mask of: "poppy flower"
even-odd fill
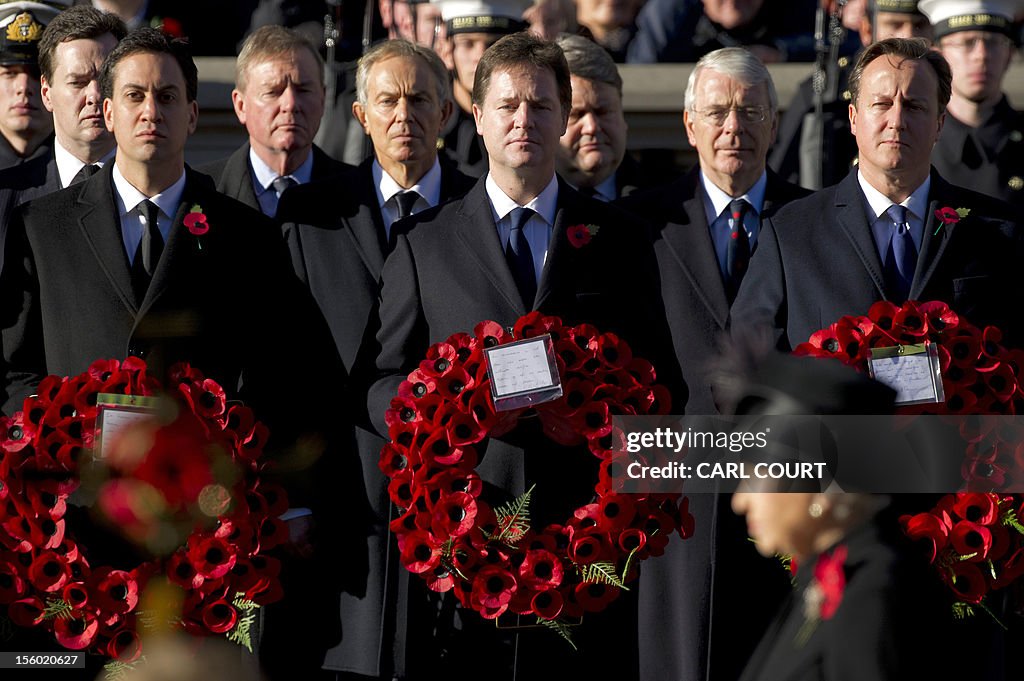
[[[920,311],[916,303],[909,301],[899,309],[894,317],[890,332],[899,342],[916,343],[924,339],[928,334],[927,316]]]
[[[945,547],[948,541],[948,528],[934,513],[924,512],[912,516],[908,515],[902,516],[900,520],[904,533],[912,540],[924,539],[929,542],[930,552],[930,562],[934,562],[937,553]]]
[[[581,583],[576,586],[574,590],[576,600],[585,612],[598,612],[606,608],[609,603],[618,597],[620,589],[613,585],[601,583]]]
[[[561,593],[556,589],[551,588],[541,591],[533,596],[530,602],[531,611],[538,617],[542,619],[551,620],[557,618],[562,611],[564,603],[564,599]]]
[[[139,635],[131,629],[127,628],[123,628],[113,633],[106,647],[106,654],[112,658],[123,663],[132,663],[140,657],[142,648]]]
[[[570,243],[574,248],[580,248],[590,243],[593,237],[593,235],[586,225],[582,224],[578,224],[569,227],[567,231],[567,236]]]
[[[584,565],[598,561],[607,555],[601,535],[597,533],[588,533],[578,532],[574,534],[569,546],[568,555],[571,560],[578,565]]]
[[[599,499],[599,517],[598,524],[607,531],[617,533],[621,531],[632,523],[635,516],[635,503],[628,495],[612,494]]]
[[[0,604],[12,603],[24,597],[26,590],[26,583],[17,569],[14,565],[8,562],[0,562]]]
[[[507,609],[514,593],[518,590],[518,585],[514,577],[509,571],[499,567],[488,566],[481,569],[473,580],[471,598],[472,602],[481,609],[481,615],[486,619],[495,619]]]
[[[452,536],[458,537],[466,533],[474,524],[477,511],[476,499],[463,491],[449,494],[445,494],[434,508],[432,528],[435,534],[442,540]]]
[[[692,536],[695,530],[696,521],[693,515],[689,511],[689,497],[683,497],[679,505],[679,517],[678,532],[681,538],[686,539]]]
[[[90,583],[90,591],[95,597],[95,605],[107,612],[116,613],[124,613],[132,611],[138,603],[138,585],[133,577],[127,571],[104,569],[93,574]]]
[[[455,577],[445,566],[437,565],[429,574],[427,581],[427,587],[432,591],[440,593],[446,592],[452,589],[455,584]]]
[[[187,549],[189,562],[195,567],[196,572],[206,580],[217,579],[227,574],[234,565],[237,557],[235,548],[222,539],[215,537],[202,537],[198,538],[190,538]],[[264,520],[263,526],[272,521],[281,522],[274,518],[269,518]],[[261,541],[266,536],[261,531]],[[268,541],[266,548],[271,548]]]
[[[424,374],[436,378],[440,378],[459,366],[458,357],[456,349],[451,345],[447,343],[437,343],[429,347],[426,355],[426,359],[420,362],[419,369]]]
[[[453,414],[448,424],[447,428],[452,445],[459,446],[472,444],[480,441],[485,437],[486,433],[472,414],[458,412]]]
[[[873,304],[869,310],[868,317],[880,330],[888,331],[892,328],[894,320],[899,312],[900,308],[888,301],[882,300]]]
[[[183,223],[190,233],[196,236],[201,236],[206,234],[209,230],[209,224],[206,215],[202,212],[202,208],[198,204],[192,206],[190,210],[183,219]],[[172,19],[164,19],[164,25],[176,21]],[[180,24],[177,29],[180,31]]]
[[[944,577],[958,599],[966,603],[977,604],[981,602],[988,590],[984,574],[974,562],[956,562],[950,566],[948,572],[944,572]]]
[[[259,529],[259,545],[262,550],[268,550],[288,542],[290,537],[288,527],[285,522],[275,516],[262,519]],[[196,565],[198,570],[202,573],[201,565],[192,560]]]
[[[822,601],[820,607],[820,617],[824,620],[832,619],[841,604],[846,584],[846,580],[844,564],[848,553],[846,546],[840,545],[830,553],[822,554],[814,566],[813,575],[815,581],[822,594]]]
[[[7,617],[16,625],[22,627],[33,627],[43,623],[46,619],[45,614],[45,605],[41,599],[35,595],[31,597],[25,598],[10,603],[7,610]]]
[[[1004,588],[1015,581],[1024,574],[1024,547],[1018,549],[1002,564],[1002,571],[992,583],[992,589],[998,589]]]
[[[937,221],[941,223],[941,226],[948,226],[955,225],[960,219],[959,213],[954,209],[950,207],[943,207],[938,209],[934,212]]]
[[[26,423],[25,412],[19,411],[12,417],[0,417],[0,434],[3,438],[0,444],[3,452],[11,454],[19,452],[31,444],[35,436],[35,425]]]
[[[626,343],[616,335],[611,333],[603,333],[596,340],[596,356],[606,365],[614,369],[620,369],[629,365],[632,360],[632,352],[627,343]]]
[[[528,588],[536,590],[559,586],[562,582],[564,574],[563,566],[558,556],[547,550],[541,549],[526,551],[518,572],[520,584]]]
[[[99,623],[94,615],[88,611],[78,610],[73,610],[65,617],[58,617],[53,620],[54,634],[58,643],[69,650],[82,650],[90,646],[95,639],[99,628]]]
[[[956,500],[952,508],[957,515],[966,520],[981,525],[991,525],[999,521],[999,496],[992,493],[961,493],[956,495]]]
[[[36,589],[46,592],[55,592],[61,590],[71,577],[70,570],[66,561],[53,551],[43,551],[36,556],[29,567],[27,574],[29,580]]]
[[[206,628],[213,633],[224,633],[229,631],[235,626],[238,616],[236,609],[226,600],[216,600],[206,605],[202,611],[202,621]]]
[[[981,562],[988,559],[992,543],[992,536],[990,530],[982,525],[965,520],[962,520],[954,525],[949,534],[950,544],[956,553],[966,560],[973,562]]]
[[[511,338],[503,326],[493,321],[484,321],[477,324],[474,328],[473,335],[486,347],[493,347],[500,344],[508,342]]]
[[[423,574],[437,567],[440,560],[440,548],[427,531],[418,531],[399,537],[400,550],[402,563],[407,569],[415,574]]]
[[[548,316],[538,311],[532,311],[518,319],[513,327],[513,337],[517,339],[526,339],[550,333],[554,336],[562,336],[562,322],[556,317]],[[597,336],[596,331],[591,336]]]

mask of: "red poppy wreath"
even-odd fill
[[[124,361],[97,361],[83,374],[70,378],[47,376],[21,412],[0,419],[0,604],[14,625],[49,632],[61,646],[132,663],[141,655],[140,630],[159,617],[195,636],[223,635],[246,647],[255,609],[280,598],[279,562],[264,553],[287,537],[287,528],[277,517],[288,507],[283,489],[261,481],[263,445],[269,433],[247,406],[227,403],[222,387],[186,364],[172,366],[165,385],[146,373],[146,363],[132,357]],[[101,464],[97,455],[98,395],[164,396],[158,413],[112,438],[113,444]],[[82,497],[95,499],[90,505],[135,543],[93,552],[87,544],[99,524],[83,521],[75,503]],[[177,585],[182,608],[176,612],[157,612],[158,605],[145,594],[148,585],[167,593],[166,584]],[[142,613],[144,602],[154,609]]]
[[[510,330],[492,321],[479,323],[472,334],[458,333],[430,348],[420,366],[403,381],[386,415],[391,442],[382,449],[379,466],[390,479],[389,495],[402,512],[390,525],[398,540],[402,564],[438,593],[453,590],[462,605],[491,620],[507,613],[533,616],[568,639],[567,622],[604,609],[637,575],[638,562],[662,554],[673,531],[687,538],[694,530],[687,500],[678,494],[627,495],[612,491],[611,469],[614,456],[612,415],[664,414],[670,410],[670,394],[656,382],[652,364],[634,356],[625,341],[588,325],[564,326],[560,319],[533,312],[519,319]],[[529,515],[530,492],[496,509],[480,496],[484,485],[476,472],[478,449],[489,438],[511,433],[525,415],[537,415],[547,437],[562,446],[586,445],[599,466],[593,499],[575,509],[572,517],[547,524],[532,522]],[[496,412],[483,349],[550,333],[564,396],[531,408]]]
[[[872,348],[931,343],[937,348],[945,402],[901,406],[899,414],[932,414],[948,416],[988,415],[1012,415],[1024,413],[1024,391],[1020,375],[1024,367],[1024,351],[1001,346],[1002,332],[994,325],[979,329],[941,302],[908,302],[901,306],[882,300],[873,305],[866,316],[846,316],[830,326],[814,333],[808,342],[798,345],[793,354],[837,359],[865,373]],[[959,419],[957,424],[966,444],[966,454],[961,470],[968,489],[974,491],[993,491],[1020,482],[1024,464],[1024,449],[1015,446],[1024,439],[1024,432],[1008,433],[1015,425],[1005,419]]]

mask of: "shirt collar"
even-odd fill
[[[872,223],[876,220],[893,205],[893,202],[868,183],[858,168],[857,178],[868,205],[868,217]],[[912,215],[923,222],[927,222],[927,210],[931,179],[930,174],[921,185],[911,193],[909,197],[900,204],[907,208]]]
[[[54,139],[54,156],[62,188],[68,187],[85,163],[63,147],[58,140]],[[116,147],[93,164],[102,168],[107,162],[111,161],[116,152]]]
[[[183,168],[180,178],[165,190],[151,197],[147,197],[126,180],[115,163],[113,171],[113,183],[120,216],[124,216],[132,212],[143,201],[148,199],[157,205],[161,212],[173,220],[183,195],[186,181],[186,175]]]
[[[256,153],[250,145],[249,157],[250,165],[256,180],[256,192],[258,196],[271,189],[272,183],[279,175],[276,171],[270,168]],[[298,184],[309,183],[312,177],[313,155],[311,148],[306,158],[295,171],[287,175],[295,179]]]
[[[533,199],[524,206],[533,210],[550,225],[554,225],[555,217],[557,210],[558,188],[557,176],[553,175],[547,186]],[[498,220],[504,219],[512,210],[520,206],[502,191],[489,172],[484,183],[486,191]]]
[[[378,204],[382,207],[397,194],[404,191],[415,191],[432,206],[440,204],[441,188],[441,170],[439,160],[435,158],[434,164],[413,186],[407,189],[400,186],[389,174],[385,172],[376,159],[372,163],[372,175],[377,194]]]
[[[708,224],[713,224],[729,205],[731,201],[738,199],[745,199],[759,216],[762,211],[765,197],[767,180],[767,174],[764,170],[761,176],[747,192],[738,197],[731,197],[713,183],[707,179],[703,172],[700,173],[701,182],[708,200],[704,202]]]
[[[617,197],[616,184],[616,177],[617,173],[613,173],[610,176],[593,188],[596,194],[595,198],[599,198],[607,202],[615,201]]]

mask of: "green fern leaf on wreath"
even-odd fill
[[[495,513],[500,530],[494,540],[514,548],[516,544],[530,528],[529,519],[529,505],[535,484],[521,496],[497,509]]]
[[[614,562],[599,561],[597,562],[581,566],[580,570],[583,583],[591,583],[612,585],[624,590],[629,590],[618,576]]]
[[[574,651],[578,649],[577,648],[572,639],[570,626],[558,620],[550,620],[538,617],[537,622],[550,629],[556,633],[566,641],[567,641]]]

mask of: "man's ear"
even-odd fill
[[[43,103],[46,110],[52,113],[53,111],[53,107],[50,95],[50,86],[45,76],[40,76],[40,95]]]
[[[231,97],[234,110],[237,118],[243,126],[246,124],[245,99],[243,93],[236,88],[232,90]]]
[[[112,102],[110,98],[105,98],[102,103],[103,116],[106,129],[111,133],[113,133],[114,129],[112,117]]]
[[[362,103],[357,100],[352,103],[352,112],[353,116],[363,128],[366,134],[369,134],[370,132],[367,126],[367,120],[365,108],[363,107]]]

